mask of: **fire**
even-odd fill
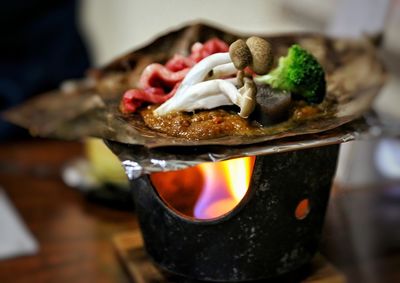
[[[242,199],[245,195],[248,189],[255,159],[255,157],[245,157],[214,163],[204,163],[195,167],[178,171],[152,174],[151,179],[161,197],[174,208],[187,214],[188,209],[179,209],[175,204],[182,202],[183,197],[187,199],[189,190],[196,199],[187,202],[191,204],[192,215],[198,219],[210,219],[215,218],[231,211]],[[177,191],[172,198],[171,191]],[[172,178],[174,182],[168,182],[168,180]]]
[[[217,217],[231,211],[241,200],[247,192],[249,185],[254,162],[254,157],[246,157],[215,163],[206,163],[199,165],[200,170],[202,171],[205,178],[205,183],[201,194],[194,209],[194,216],[199,219],[209,219]]]

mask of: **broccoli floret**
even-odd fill
[[[279,58],[278,67],[266,75],[257,77],[254,79],[258,82],[268,84],[275,88],[288,91],[303,98],[310,103],[319,103],[324,99],[326,88],[325,74],[323,68],[315,58],[315,57],[298,45],[296,44],[289,48],[287,56]]]

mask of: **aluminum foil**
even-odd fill
[[[178,146],[174,147],[167,147],[149,148],[145,146],[137,145],[129,145],[107,140],[105,141],[108,147],[119,157],[123,164],[127,174],[130,179],[138,178],[144,174],[166,171],[180,170],[206,162],[216,162],[240,157],[265,155],[331,145],[351,141],[359,138],[363,135],[371,136],[363,119],[334,130],[316,134],[286,138],[269,142],[259,143],[250,145],[230,146],[210,146],[182,147]]]

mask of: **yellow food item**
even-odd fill
[[[108,149],[101,139],[89,138],[85,140],[85,152],[93,171],[93,173],[98,180],[103,183],[109,183],[120,186],[128,186],[128,180],[121,163],[119,159]]]

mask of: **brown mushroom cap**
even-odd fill
[[[229,54],[232,61],[236,69],[241,70],[242,70],[246,67],[251,64],[252,59],[252,55],[248,47],[245,42],[241,39],[238,39],[230,45],[229,50]]]
[[[251,53],[252,57],[250,67],[256,74],[261,75],[267,74],[270,70],[272,66],[273,60],[272,49],[270,43],[259,37],[253,36],[247,39],[246,44]]]

